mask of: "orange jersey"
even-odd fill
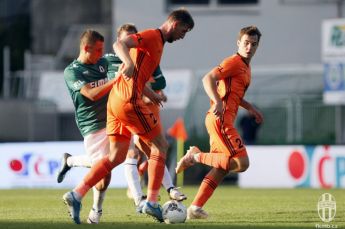
[[[245,93],[250,84],[251,78],[251,71],[250,66],[246,64],[240,55],[236,54],[223,60],[221,64],[212,70],[219,80],[217,84],[217,90],[223,102],[223,106],[224,112],[223,114],[225,123],[232,125],[234,121],[237,114],[238,108]],[[211,100],[211,106],[214,104]]]
[[[136,103],[137,99],[141,99],[142,92],[145,85],[150,79],[153,73],[157,67],[159,65],[163,50],[164,42],[160,29],[151,29],[140,32],[136,34],[130,35],[132,39],[136,40],[139,45],[135,48],[130,49],[130,56],[135,66],[133,74],[130,80],[126,80],[120,75],[117,80],[114,84],[113,88],[118,96],[124,101],[132,103]]]

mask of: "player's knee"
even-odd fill
[[[245,172],[249,167],[249,160],[247,159],[243,159],[245,160],[240,160],[239,166],[238,168],[238,172]]]
[[[139,155],[139,153],[137,149],[129,149],[127,154],[127,158],[129,158],[138,159]]]
[[[105,191],[109,185],[111,180],[111,174],[109,174],[105,177],[95,185],[96,189],[99,191]]]
[[[159,149],[160,148],[155,147],[151,147],[151,151],[150,158],[160,158],[165,161],[166,157],[166,152]]]
[[[109,157],[108,158],[111,163],[111,167],[113,168],[120,164],[124,162],[127,156],[127,153],[120,152],[114,155],[109,155]]]
[[[224,177],[228,174],[229,174],[230,170],[231,169],[218,169],[217,172],[219,175],[219,176]]]
[[[167,140],[163,139],[162,144],[161,142],[161,147],[163,152],[167,152],[169,146],[169,142],[168,144]]]
[[[166,153],[168,149],[168,145],[169,146],[167,141],[164,136],[160,135],[156,137],[152,142],[151,150],[153,145],[154,148],[156,148],[161,152]]]

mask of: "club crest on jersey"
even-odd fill
[[[105,72],[105,68],[104,70],[103,66],[100,65],[99,68],[100,72],[103,73]]]
[[[142,39],[143,39],[140,34],[135,34],[137,37],[138,43],[141,43]]]
[[[217,68],[220,74],[221,73],[223,72],[223,67],[220,65],[218,65]]]

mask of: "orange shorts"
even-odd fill
[[[225,153],[232,157],[242,157],[247,156],[246,148],[237,130],[231,125],[225,125],[220,119],[216,119],[215,115],[208,112],[206,116],[205,123],[208,133],[210,137],[210,153]]]
[[[117,138],[123,141],[124,137],[130,141],[131,135],[134,134],[138,135],[140,138],[146,142],[149,142],[161,133],[161,125],[159,119],[159,115],[153,113],[145,103],[141,100],[137,100],[137,104],[133,104],[122,100],[112,91],[109,95],[107,109],[107,134],[111,136],[115,136],[114,141]]]
[[[152,103],[146,103],[145,105],[147,106],[156,118],[158,123],[160,123],[161,125],[160,114],[160,106],[156,105]]]

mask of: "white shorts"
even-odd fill
[[[109,155],[110,148],[109,141],[108,137],[106,133],[106,128],[101,129],[88,135],[84,137],[84,145],[86,153],[89,157],[92,165],[104,157]]]

